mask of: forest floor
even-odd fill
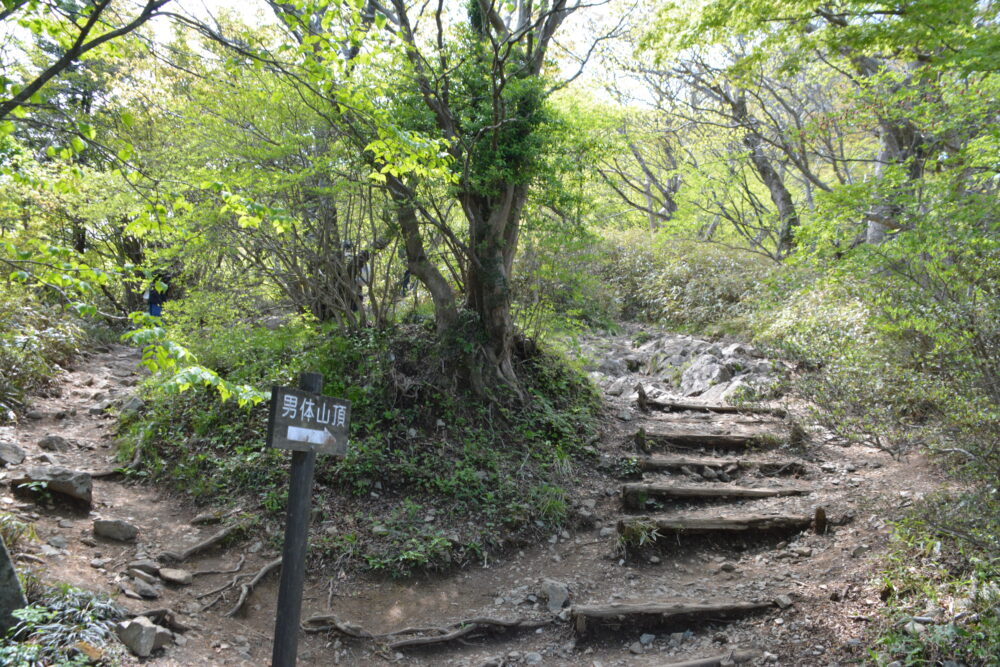
[[[308,571],[302,617],[335,616],[340,628],[380,635],[408,627],[460,629],[452,623],[479,617],[529,620],[531,627],[496,632],[480,628],[451,640],[422,647],[390,647],[397,638],[360,639],[335,630],[300,635],[299,665],[361,665],[391,663],[422,665],[660,665],[708,659],[697,664],[730,664],[744,658],[751,664],[824,665],[868,662],[866,630],[883,605],[876,573],[893,521],[916,499],[946,483],[940,474],[919,455],[899,461],[876,449],[844,443],[807,423],[805,443],[766,438],[744,451],[712,445],[681,448],[670,433],[752,435],[787,431],[788,421],[765,415],[642,410],[626,395],[609,398],[602,438],[597,445],[602,462],[637,456],[663,466],[624,480],[609,464],[580,472],[569,493],[594,521],[588,529],[555,533],[545,542],[448,574],[389,580],[338,571]],[[176,493],[110,476],[94,478],[93,506],[88,510],[15,496],[8,483],[27,467],[50,464],[89,472],[115,468],[114,418],[94,405],[128,397],[139,379],[137,350],[117,346],[79,358],[32,407],[31,419],[0,429],[0,440],[16,442],[28,454],[24,463],[1,470],[0,508],[34,523],[39,538],[18,561],[45,579],[112,594],[133,613],[169,607],[187,631],[176,633],[176,642],[142,663],[153,665],[268,665],[279,577],[271,573],[251,592],[243,612],[229,618],[239,586],[218,600],[209,592],[233,580],[234,573],[197,574],[241,566],[240,574],[256,572],[279,555],[254,536],[196,554],[178,566],[196,574],[191,585],[156,584],[157,599],[133,599],[125,573],[131,562],[182,549],[217,532],[220,526],[191,524],[203,510]],[[816,507],[823,507],[830,524],[818,535],[813,524],[786,532],[662,531],[654,545],[622,552],[616,525],[642,514],[683,520],[710,517],[814,517]],[[134,542],[119,542],[93,536],[94,519],[122,519],[140,529]],[[711,496],[723,488],[794,490],[802,495],[737,500]],[[657,488],[673,486],[707,497],[653,502]],[[653,484],[639,493],[632,509],[623,506],[622,483]],[[651,455],[637,449],[635,435],[641,428],[654,449],[658,432],[667,446]],[[66,439],[65,451],[47,451],[37,443],[49,434]],[[567,593],[566,609],[548,611],[546,593],[558,598]],[[608,350],[629,347],[627,335],[607,339]],[[705,481],[728,468],[730,483]],[[756,608],[740,610],[733,602],[756,603]],[[700,458],[679,469],[679,457]],[[435,631],[413,635],[437,640]],[[679,605],[707,604],[702,610]],[[630,380],[649,381],[638,372]]]

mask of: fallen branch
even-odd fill
[[[242,585],[240,595],[235,605],[230,611],[225,614],[231,618],[240,612],[249,595],[260,581],[268,574],[280,566],[282,561],[280,556],[261,567],[255,576],[249,582]]]
[[[194,545],[182,551],[169,551],[163,552],[160,556],[160,560],[171,560],[179,562],[185,561],[195,554],[205,550],[221,542],[238,530],[244,528],[243,523],[231,526],[227,526],[217,533]]]

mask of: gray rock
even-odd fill
[[[628,383],[628,377],[620,377],[615,380],[605,389],[605,393],[610,396],[620,396],[625,390]]]
[[[66,538],[60,535],[53,535],[46,540],[47,543],[52,546],[59,549],[64,549],[68,546],[68,542]]]
[[[135,579],[143,581],[148,584],[153,585],[159,583],[159,579],[152,574],[139,570],[129,568],[126,573]]]
[[[751,352],[750,348],[739,343],[734,343],[722,348],[721,352],[724,357],[729,357],[746,356],[752,353]]]
[[[718,474],[712,467],[705,466],[702,471],[702,475],[706,480],[715,481],[719,478]]]
[[[927,630],[926,626],[922,624],[915,621],[910,621],[903,626],[904,631],[912,635],[920,635],[924,634]]]
[[[789,595],[779,595],[774,599],[774,603],[781,609],[785,609],[792,606],[794,602]]]
[[[606,375],[613,376],[621,376],[627,374],[627,367],[624,361],[613,358],[606,358],[598,365],[598,370]]]
[[[681,376],[680,391],[683,396],[696,396],[702,394],[714,385],[727,381],[732,377],[730,371],[715,357],[709,354],[703,354],[696,358]]]
[[[526,664],[538,664],[542,663],[543,659],[542,654],[535,652],[529,652],[524,655],[524,660]]]
[[[64,452],[70,449],[70,443],[64,438],[57,435],[49,434],[39,439],[37,443],[40,448],[47,451],[53,451]]]
[[[643,646],[647,647],[652,645],[656,638],[655,634],[646,633],[641,635],[639,641]]]
[[[165,630],[155,624],[145,616],[139,616],[135,618],[120,624],[117,629],[117,635],[124,645],[135,655],[142,658],[149,657],[156,648],[158,630]]]
[[[107,558],[95,558],[90,561],[90,565],[92,568],[99,569],[104,567],[113,559]]]
[[[122,520],[115,519],[111,520],[98,519],[94,521],[93,528],[94,535],[118,541],[127,542],[135,540],[138,534],[138,528],[131,524]]]
[[[568,586],[562,582],[546,578],[543,582],[539,595],[547,600],[547,608],[552,613],[558,613],[569,600],[570,595]]]
[[[45,413],[35,409],[27,411],[25,415],[27,419],[32,420],[40,420],[45,417]]]
[[[57,466],[49,467],[29,467],[23,477],[11,481],[11,486],[15,489],[24,484],[41,483],[47,491],[60,494],[85,503],[89,506],[92,502],[92,477],[87,473]]]
[[[169,630],[160,626],[156,626],[156,636],[155,636],[153,649],[154,651],[165,647],[173,641],[174,637],[173,633]]]
[[[615,529],[610,527],[605,526],[600,529],[599,533],[599,537],[604,538],[609,537],[615,534]]]
[[[644,654],[644,648],[640,642],[636,641],[630,645],[629,650],[632,654],[639,655]]]
[[[25,607],[27,603],[19,581],[11,558],[2,539],[0,539],[0,633],[4,633],[19,621],[11,613],[16,610]]]
[[[15,444],[8,442],[0,442],[0,463],[8,465],[18,465],[24,461],[26,456],[24,450]]]
[[[131,396],[124,404],[121,409],[121,414],[124,416],[135,414],[142,410],[145,404],[141,399],[135,396]]]
[[[187,570],[176,568],[161,568],[158,573],[160,578],[169,583],[179,585],[190,585],[193,580],[193,575]]]
[[[155,586],[137,578],[132,580],[132,588],[140,597],[147,599],[156,599],[160,597],[160,593]]]
[[[150,559],[144,559],[132,560],[128,565],[128,568],[138,570],[150,574],[157,574],[160,568],[157,562]]]

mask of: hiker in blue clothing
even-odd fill
[[[170,277],[169,275],[157,275],[154,279],[144,295],[148,303],[149,315],[159,318],[162,314],[162,305],[167,299]],[[164,286],[162,292],[158,287],[159,283]]]

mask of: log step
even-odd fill
[[[623,541],[634,546],[639,546],[655,539],[656,535],[703,535],[717,533],[727,534],[740,533],[790,533],[808,529],[813,519],[810,515],[796,514],[743,514],[722,517],[714,515],[679,515],[641,516],[622,518],[617,522],[617,530]]]
[[[680,412],[684,411],[703,412],[722,414],[759,414],[772,415],[778,417],[785,417],[787,413],[784,409],[779,408],[748,406],[743,407],[719,404],[712,404],[666,400],[648,399],[644,401],[647,407],[667,412]]]
[[[632,602],[624,601],[604,604],[588,605],[575,605],[569,610],[578,634],[585,634],[590,626],[603,622],[616,623],[628,620],[638,620],[647,624],[674,625],[678,622],[701,618],[732,618],[772,607],[774,602],[748,602],[732,601],[705,603],[701,602],[669,602],[647,601]]]
[[[756,488],[719,484],[691,485],[680,485],[672,483],[652,483],[638,482],[622,484],[622,499],[625,506],[632,509],[642,509],[647,498],[694,499],[721,499],[740,498],[755,499],[782,496],[800,495],[808,491],[796,488]]]
[[[706,467],[725,470],[734,466],[740,469],[756,469],[765,475],[790,474],[799,474],[805,472],[805,466],[799,461],[792,459],[761,461],[750,459],[714,457],[679,456],[663,455],[652,455],[637,458],[638,465],[641,470],[651,472],[663,470],[677,470],[683,467],[695,468],[700,467]]]
[[[660,445],[693,448],[721,448],[725,449],[746,448],[754,445],[775,444],[783,442],[785,438],[773,433],[716,433],[705,431],[682,430],[675,428],[659,426],[652,426],[648,428],[640,428],[634,436],[636,444],[641,451],[648,451],[652,445]]]

